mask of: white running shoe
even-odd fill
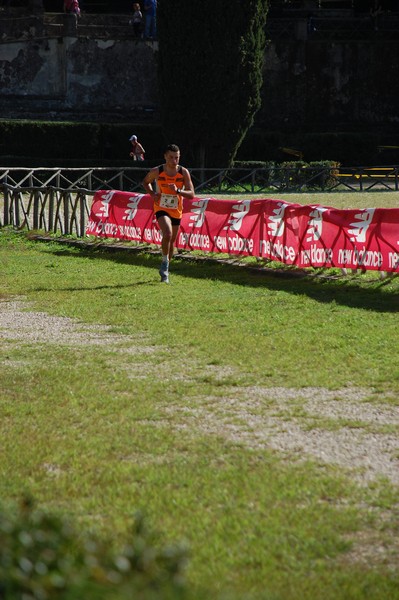
[[[159,273],[161,277],[161,282],[168,283],[169,283],[168,263],[164,262],[162,262],[161,265],[159,272]]]

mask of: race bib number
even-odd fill
[[[175,195],[171,195],[162,193],[161,195],[160,202],[160,207],[174,209],[178,207],[178,197]]]

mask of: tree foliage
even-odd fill
[[[243,139],[261,103],[260,93],[265,43],[264,29],[269,0],[201,0],[158,0],[158,30],[159,42],[158,75],[162,124],[168,142],[181,145],[185,155],[197,165],[212,167],[230,166]]]

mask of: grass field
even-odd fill
[[[258,196],[261,198],[282,199],[288,202],[303,204],[319,204],[323,206],[328,206],[340,209],[361,208],[372,208],[376,207],[387,208],[399,208],[399,192],[379,191],[373,191],[365,193],[345,191],[336,192],[288,193],[279,193],[262,194]]]
[[[29,491],[44,508],[71,515],[82,531],[94,531],[117,546],[124,541],[135,510],[141,510],[158,533],[159,543],[186,542],[190,550],[186,581],[192,598],[262,600],[399,599],[399,415],[399,335],[398,331],[399,277],[380,280],[377,273],[356,274],[346,278],[330,271],[298,278],[289,273],[257,272],[233,265],[175,259],[169,286],[158,285],[159,255],[67,247],[56,242],[39,243],[5,229],[0,233],[1,286],[0,291],[0,415],[0,498],[10,504]],[[332,206],[348,200],[329,194],[316,202]],[[397,204],[397,194],[384,194],[384,206]],[[371,207],[376,194],[368,194],[366,206]],[[301,201],[291,194],[285,196],[289,202]]]

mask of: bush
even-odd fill
[[[70,522],[60,516],[36,510],[29,499],[24,499],[17,511],[0,511],[0,600],[75,600],[79,598],[86,600],[120,600],[130,598],[142,600],[161,600],[183,598],[185,593],[183,574],[186,557],[185,551],[178,547],[156,548],[154,535],[148,531],[141,516],[136,517],[131,534],[131,541],[121,552],[111,553],[110,545],[91,538],[78,536]]]
[[[308,163],[301,161],[289,161],[280,164],[276,174],[286,188],[312,188],[323,189],[333,181],[333,175],[336,174],[340,164],[334,161],[316,161]]]
[[[307,187],[314,187],[323,189],[335,182],[334,176],[338,175],[340,164],[339,162],[326,160],[324,161],[314,161],[309,163],[305,168],[305,176],[307,176]]]
[[[273,181],[275,174],[275,163],[272,161],[235,161],[233,165],[235,171],[234,175],[235,179],[241,179],[245,177],[247,182],[254,186],[265,187],[269,185]],[[248,168],[254,171],[252,175],[247,172]]]
[[[34,121],[22,120],[0,120],[0,166],[24,166],[28,167],[47,166],[73,167],[90,166],[136,166],[129,157],[130,147],[129,137],[133,133],[137,134],[146,150],[146,166],[152,167],[162,162],[165,145],[176,140],[165,140],[160,126],[152,123],[131,124],[127,123],[90,123]],[[301,136],[262,131],[258,129],[252,129],[247,134],[238,152],[236,164],[270,164],[281,161],[284,155],[281,147],[294,147],[299,149],[307,161],[336,161],[347,166],[359,166],[381,164],[381,156],[378,152],[378,146],[382,144],[393,145],[391,141],[372,133],[336,132],[306,133]],[[182,164],[187,164],[188,149],[182,147]],[[390,164],[396,160],[389,159]]]
[[[2,142],[1,154],[30,156],[34,158],[51,158],[56,160],[60,158],[72,158],[76,156],[95,156],[99,147],[99,125],[91,123],[80,124],[74,123],[61,123],[37,121],[1,121],[0,130]]]

